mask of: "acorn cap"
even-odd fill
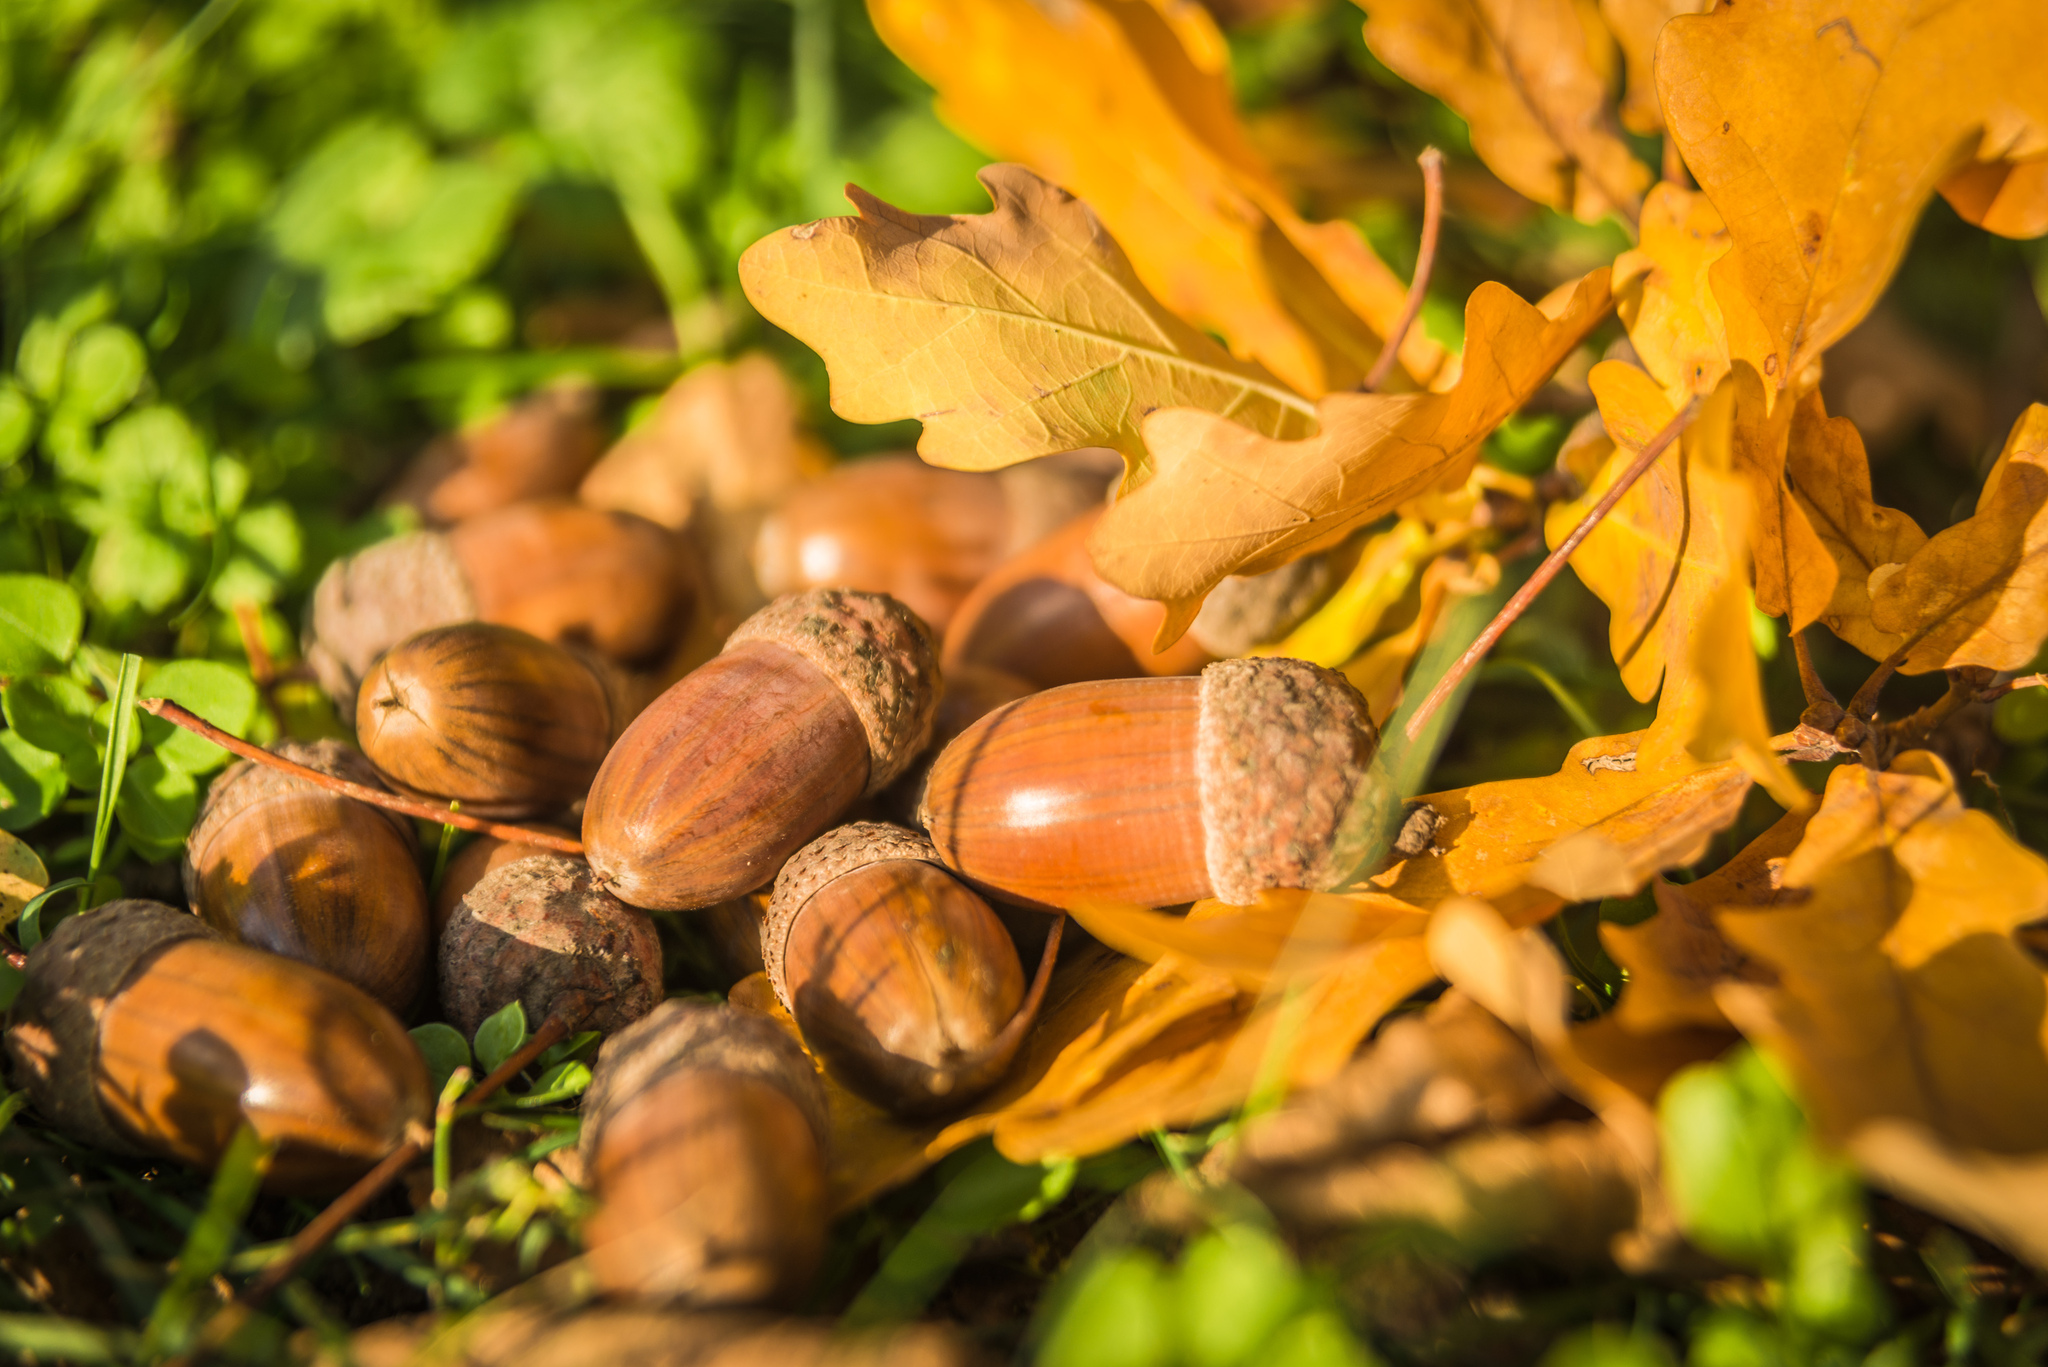
[[[199,906],[199,876],[194,858],[238,816],[262,802],[286,793],[319,793],[337,802],[357,801],[275,768],[250,760],[239,760],[214,780],[186,843],[183,864],[183,886],[190,905]],[[268,748],[271,753],[326,774],[385,792],[390,789],[365,756],[345,742],[333,738],[306,742],[286,739]],[[408,848],[416,848],[417,840],[412,822],[394,812],[367,804],[400,833]]]
[[[378,656],[394,644],[428,628],[476,618],[477,602],[448,537],[442,533],[421,531],[383,541],[331,564],[319,579],[308,606],[303,654],[325,690],[348,711],[353,709],[359,683]]]
[[[895,779],[928,744],[939,691],[938,655],[929,626],[890,595],[823,587],[779,598],[741,623],[726,642],[726,651],[756,640],[780,646],[809,661],[839,687],[860,720],[869,743],[871,760],[866,794],[874,794]]]
[[[221,938],[198,917],[153,900],[124,899],[64,920],[29,954],[26,980],[16,1001],[6,1040],[17,1080],[54,1127],[93,1146],[130,1155],[143,1153],[106,1119],[96,1097],[97,1030],[104,1008],[157,953],[182,940]]]
[[[579,1148],[587,1167],[593,1163],[597,1142],[608,1122],[625,1104],[671,1073],[683,1069],[714,1070],[768,1081],[788,1095],[807,1119],[823,1150],[830,1134],[828,1103],[812,1060],[789,1034],[769,1017],[718,1003],[680,998],[663,1001],[651,1014],[605,1041],[582,1103],[583,1122]]]
[[[762,963],[776,995],[786,1010],[795,1011],[785,982],[785,954],[789,933],[804,904],[817,892],[841,876],[872,864],[895,860],[915,860],[945,868],[932,842],[922,833],[886,823],[860,822],[841,826],[816,839],[791,856],[777,876],[761,928]]]
[[[1276,887],[1323,889],[1342,885],[1369,855],[1387,820],[1400,805],[1376,760],[1379,737],[1364,699],[1342,674],[1300,660],[1270,657],[1226,660],[1209,665],[1201,675],[1196,759],[1207,871],[1215,897],[1229,904],[1252,904],[1259,890]]]

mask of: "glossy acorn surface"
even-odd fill
[[[251,761],[240,761],[215,780],[187,844],[185,883],[190,903],[207,923],[236,941],[324,969],[363,989],[396,1013],[411,1009],[430,963],[429,917],[412,828],[402,818]],[[274,749],[286,758],[357,782],[382,787],[366,759],[336,740],[311,743],[285,741]]]
[[[464,810],[483,815],[524,817],[564,807],[583,796],[607,752],[611,731],[610,704],[601,680],[573,654],[522,631],[489,623],[473,622],[431,629],[406,640],[383,657],[364,680],[357,699],[356,722],[364,752],[394,786],[421,796],[462,802]]]
[[[1085,682],[1042,692],[998,708],[958,736],[932,765],[921,806],[922,823],[948,867],[1004,896],[1057,908],[1086,897],[1162,907],[1210,895],[1195,758],[1200,686],[1195,678]]]
[[[322,1191],[343,1186],[393,1149],[432,1113],[425,1061],[396,1017],[357,988],[307,965],[222,940],[195,917],[157,903],[125,900],[67,920],[33,952],[7,1043],[18,1073],[50,1123],[102,1148],[160,1153],[204,1168],[214,1166],[244,1119],[277,1147],[266,1187],[283,1191]]]

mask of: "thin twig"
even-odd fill
[[[1424,177],[1424,214],[1417,260],[1411,283],[1400,314],[1384,342],[1384,348],[1358,388],[1365,392],[1375,392],[1385,380],[1396,362],[1400,348],[1424,301],[1436,254],[1443,203],[1443,156],[1437,148],[1427,146],[1417,159]]]
[[[1802,722],[1832,733],[1844,714],[1844,710],[1820,676],[1814,664],[1807,639],[1802,628],[1791,633],[1794,654],[1807,707],[1802,715]]]
[[[2032,675],[2020,676],[2001,684],[1982,689],[1976,694],[1975,701],[1986,703],[1994,702],[2012,692],[2029,687],[2039,687],[2048,688],[2048,674],[2037,673]]]
[[[1917,643],[1917,639],[1902,646],[1879,664],[1852,697],[1846,708],[1847,715],[1866,722],[1874,717],[1877,701],[1883,689],[1904,662],[1912,647]]]
[[[243,758],[271,767],[329,790],[408,816],[578,856],[585,852],[579,841],[511,824],[497,823],[448,809],[445,805],[409,798],[342,779],[289,760],[227,733],[169,699],[137,699],[137,706],[162,719],[189,730]]]
[[[1406,724],[1406,736],[1412,741],[1418,737],[1425,723],[1558,573],[1574,552],[1635,483],[1677,439],[1698,412],[1698,399],[1694,399],[1651,439],[1610,488],[1565,539],[1545,560],[1438,682]]]
[[[287,1250],[209,1320],[188,1355],[171,1361],[166,1367],[192,1367],[223,1347],[281,1287],[299,1273],[360,1211],[425,1154],[432,1144],[432,1134],[415,1123],[403,1142],[296,1234]],[[552,1014],[539,1030],[463,1099],[468,1107],[483,1102],[569,1033],[568,1019]]]

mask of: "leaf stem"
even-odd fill
[[[1573,553],[1636,482],[1678,438],[1698,412],[1699,402],[1696,397],[1644,446],[1639,454],[1568,536],[1544,561],[1439,681],[1406,724],[1406,735],[1413,741],[1432,714],[1560,571]]]
[[[579,841],[509,824],[488,821],[429,802],[409,798],[345,780],[299,764],[229,734],[168,699],[139,699],[135,705],[155,716],[189,730],[243,758],[275,768],[326,789],[380,807],[420,819],[579,856],[585,852]]]
[[[1434,146],[1425,148],[1418,158],[1424,179],[1424,214],[1417,260],[1411,283],[1400,314],[1386,338],[1381,352],[1359,387],[1362,392],[1376,392],[1393,368],[1402,344],[1424,302],[1437,248],[1442,213],[1444,158]]]

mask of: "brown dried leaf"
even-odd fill
[[[1609,101],[1616,77],[1613,41],[1590,6],[1567,0],[1376,0],[1366,7],[1365,39],[1374,54],[1406,79],[1443,100],[1468,121],[1473,149],[1503,181],[1533,199],[1593,223],[1612,210],[1633,222],[1652,173],[1633,156],[1615,128]]]
[[[762,315],[818,350],[831,374],[833,411],[856,423],[922,419],[921,456],[948,469],[984,470],[1083,446],[1110,446],[1141,462],[1138,422],[1154,409],[1182,403],[1231,414],[1270,436],[1300,436],[1313,427],[1313,408],[1257,365],[1237,361],[1146,293],[1125,256],[1087,206],[1019,166],[986,167],[980,177],[996,204],[989,215],[913,216],[849,188],[861,215],[799,225],[755,242],[739,263],[743,287]]]

